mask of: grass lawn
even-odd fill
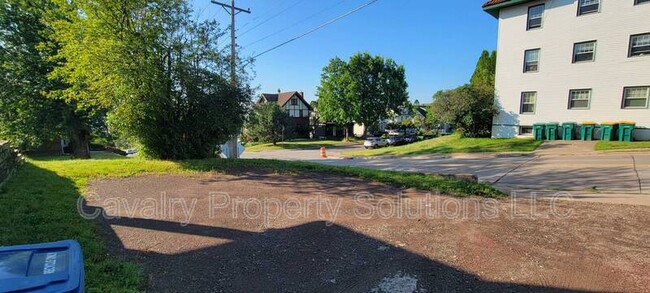
[[[632,142],[605,141],[600,141],[596,143],[595,149],[598,151],[615,150],[623,150],[644,149],[650,149],[650,141]]]
[[[146,289],[144,286],[146,278],[138,265],[108,254],[103,242],[98,226],[94,221],[84,220],[78,215],[77,206],[89,180],[104,177],[125,177],[141,174],[193,173],[197,172],[212,171],[233,174],[249,170],[262,170],[284,174],[313,173],[324,172],[361,178],[393,185],[419,189],[426,191],[437,191],[458,196],[476,195],[497,198],[505,195],[488,185],[447,179],[423,174],[372,170],[357,168],[328,166],[311,163],[267,160],[223,160],[219,159],[176,162],[121,158],[109,155],[95,154],[98,159],[80,161],[57,157],[39,157],[29,158],[27,162],[0,191],[0,246],[56,241],[66,239],[76,239],[82,244],[85,261],[87,292],[135,292]]]
[[[246,152],[258,152],[274,150],[293,149],[318,149],[323,146],[328,147],[336,146],[353,145],[360,143],[356,141],[347,142],[336,140],[294,140],[296,141],[280,142],[275,145],[270,143],[264,144],[246,145]]]
[[[343,154],[353,156],[370,156],[395,155],[441,154],[458,153],[493,152],[524,152],[533,151],[543,143],[529,139],[512,138],[508,139],[474,138],[461,138],[456,135],[451,135],[418,142],[408,145],[350,152]]]

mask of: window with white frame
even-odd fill
[[[529,8],[528,13],[527,30],[533,29],[536,28],[540,28],[542,27],[543,17],[545,8],[545,4],[540,4],[542,5],[538,5],[530,7]]]
[[[600,0],[579,0],[578,15],[581,15],[590,13],[599,12],[600,8]]]
[[[525,51],[524,64],[524,73],[529,72],[537,72],[539,69],[539,67],[540,49],[530,49],[532,50],[527,50]]]
[[[521,96],[521,105],[520,114],[535,114],[537,97],[537,92],[523,92]]]
[[[573,63],[593,61],[595,60],[596,41],[587,41],[589,42],[576,43],[574,46]]]
[[[645,34],[631,35],[630,42],[629,57],[642,56],[646,55],[650,55],[650,32]]]
[[[650,98],[650,86],[646,86],[642,87],[628,87],[624,89],[623,104],[623,109],[631,109],[648,108],[648,101]]]
[[[591,89],[580,89],[578,90],[571,90],[569,96],[569,109],[573,109],[577,110],[582,109],[590,109]]]

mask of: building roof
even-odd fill
[[[272,94],[266,93],[262,93],[262,98],[263,98],[268,102],[275,102],[281,107],[285,106],[290,100],[293,96],[296,96],[307,106],[309,110],[313,110],[312,108],[309,104],[304,98],[302,93],[297,91],[292,91],[288,92],[283,92]]]
[[[503,8],[504,8],[521,4],[534,1],[535,0],[490,0],[485,3],[482,6],[484,10],[492,15],[497,18],[499,17],[499,11]]]

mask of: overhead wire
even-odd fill
[[[260,53],[252,57],[253,60],[261,56],[279,48],[290,43],[302,38],[319,30],[342,19],[355,13],[375,3],[380,0],[372,0],[356,8],[334,18],[313,28],[302,34],[288,40],[282,43]]]
[[[336,7],[337,7],[343,3],[348,0],[342,0],[340,1],[334,5],[330,6],[315,13],[294,23],[279,30],[263,37],[257,40],[247,44],[243,47],[248,47],[258,43],[276,35],[277,35],[289,29],[294,28],[298,25],[302,24],[302,23],[330,10]]]
[[[291,9],[306,1],[307,0],[297,0],[292,4],[279,12],[275,14],[263,21],[239,34],[239,36],[242,36],[254,30],[259,27],[276,18]]]

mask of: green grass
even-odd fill
[[[357,168],[329,166],[312,163],[265,160],[223,160],[219,159],[186,161],[179,162],[122,158],[100,155],[101,159],[85,160],[71,160],[60,157],[42,157],[28,158],[27,163],[14,175],[0,192],[0,246],[56,241],[66,239],[77,239],[81,244],[84,252],[87,288],[88,292],[134,292],[145,290],[145,276],[139,266],[119,257],[109,255],[104,244],[98,225],[93,221],[81,219],[77,212],[78,199],[81,199],[89,180],[104,177],[126,177],[141,174],[179,174],[211,171],[233,174],[254,170],[284,174],[324,173],[361,178],[397,186],[444,193],[459,196],[468,196],[475,195],[494,198],[504,197],[502,193],[488,185],[448,179],[424,174],[373,170]]]
[[[512,138],[508,139],[476,138],[461,138],[456,135],[451,135],[428,140],[422,141],[407,145],[369,150],[356,151],[344,153],[344,155],[355,156],[370,156],[393,155],[410,155],[433,154],[466,153],[489,152],[528,152],[533,151],[539,147],[542,142],[529,139]]]
[[[605,141],[600,141],[596,143],[595,149],[598,151],[617,150],[624,150],[645,149],[650,149],[650,141],[632,142]]]
[[[270,143],[266,144],[257,144],[249,146],[246,146],[246,152],[257,152],[277,150],[292,149],[318,149],[323,146],[328,147],[337,146],[354,145],[359,143],[355,141],[348,142],[336,140],[294,140],[296,141],[280,142],[275,145]]]

